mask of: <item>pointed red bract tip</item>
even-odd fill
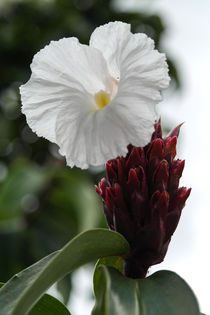
[[[170,132],[169,133],[165,139],[171,138],[175,136],[176,137],[178,138],[180,131],[181,126],[185,123],[184,122],[180,124],[176,127]]]

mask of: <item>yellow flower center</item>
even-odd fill
[[[99,109],[101,109],[108,105],[110,102],[111,101],[110,94],[106,93],[108,92],[102,91],[100,91],[94,95],[95,101]]]

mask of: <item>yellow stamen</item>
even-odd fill
[[[95,100],[98,107],[100,109],[104,108],[106,106],[110,103],[111,99],[109,94],[104,91],[100,91],[94,95]]]

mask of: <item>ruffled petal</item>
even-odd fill
[[[130,31],[130,25],[126,23],[120,22],[111,22],[96,28],[92,34],[90,38],[90,43],[89,41],[90,46],[94,47],[100,50],[103,54],[108,63],[109,70],[111,74],[114,78],[118,78],[120,75],[120,65],[122,57],[123,51],[127,45],[127,41],[131,34]]]
[[[136,146],[144,146],[150,141],[151,135],[154,129],[154,125],[156,118],[155,105],[162,99],[160,91],[168,86],[170,79],[168,75],[168,67],[166,61],[165,55],[160,53],[154,49],[154,42],[144,34],[138,33],[133,35],[130,31],[130,25],[122,22],[111,22],[96,29],[93,33],[90,40],[90,45],[102,51],[108,63],[109,69],[113,69],[112,75],[119,80],[118,90],[116,95],[109,106],[111,107],[115,117],[120,117],[120,121],[124,121],[126,127],[130,122],[130,128],[134,131],[129,133],[129,139],[130,143]]]
[[[76,99],[81,93],[86,95],[93,94],[101,90],[110,89],[110,77],[106,63],[100,51],[85,45],[81,45],[76,38],[65,38],[58,41],[53,41],[47,46],[35,55],[31,66],[32,74],[30,80],[24,85],[20,87],[21,98],[23,106],[22,111],[26,116],[28,124],[38,136],[42,136],[56,143],[55,129],[57,116],[63,106],[70,106],[72,99]],[[87,106],[90,111],[95,103],[85,102],[82,106]]]
[[[60,148],[60,153],[66,157],[67,163],[71,167],[75,165],[83,169],[91,165],[95,166],[104,164],[108,160],[116,156],[123,155],[124,157],[127,152],[127,146],[130,142],[132,140],[136,139],[136,129],[130,121],[130,116],[127,116],[128,112],[120,113],[113,107],[110,104],[101,110],[89,112],[83,112],[78,108],[77,103],[81,103],[85,101],[85,94],[83,100],[79,100],[70,106],[62,109],[58,115],[56,133],[57,137],[56,140]],[[142,123],[140,128],[144,132],[143,127],[147,128],[147,125]],[[69,121],[69,117],[74,117],[73,121]],[[153,128],[147,132],[153,132]]]
[[[170,79],[168,75],[168,67],[165,59],[165,55],[160,53],[154,49],[154,42],[144,34],[140,33],[134,34],[130,33],[130,24],[119,22],[111,22],[99,27],[92,33],[90,40],[90,46],[94,47],[100,50],[103,54],[108,63],[109,70],[113,77],[119,80],[121,87],[124,88],[124,81],[131,80],[130,88],[128,92],[134,93],[153,100],[157,102],[161,100],[161,96],[159,91],[167,87],[169,83]]]
[[[117,122],[127,135],[126,139],[127,139],[128,143],[137,146],[146,146],[151,139],[151,135],[154,130],[154,124],[157,119],[157,115],[154,107],[147,103],[149,102],[144,100],[139,101],[133,97],[130,96],[126,97],[119,95],[111,102],[109,110],[112,111],[112,116],[114,116]]]
[[[76,38],[65,38],[59,41],[51,43],[35,55],[31,66],[32,72],[30,80],[20,88],[23,106],[22,111],[26,116],[28,124],[38,135],[42,136],[59,145],[61,154],[66,156],[67,163],[70,167],[75,165],[81,168],[86,168],[90,165],[102,165],[108,160],[127,153],[127,145],[144,146],[149,142],[153,131],[156,117],[154,105],[161,99],[160,90],[166,87],[169,81],[167,66],[164,55],[159,53],[155,50],[153,41],[143,34],[131,34],[130,25],[120,22],[112,22],[96,29],[90,38],[90,46],[81,45]]]

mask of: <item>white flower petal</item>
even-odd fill
[[[139,33],[133,35],[130,31],[130,25],[122,22],[111,22],[99,27],[92,33],[90,40],[90,46],[97,48],[101,51],[108,62],[109,70],[113,77],[115,78],[119,77],[120,85],[123,86],[123,80],[130,80],[132,90],[139,94],[152,99],[155,101],[161,101],[160,90],[167,87],[169,83],[170,79],[168,75],[168,68],[164,54],[160,54],[157,50],[154,50],[154,42],[144,34]]]
[[[42,136],[53,142],[56,142],[55,128],[56,118],[59,112],[64,105],[70,105],[70,100],[76,98],[78,94],[83,93],[95,93],[101,90],[105,90],[110,88],[110,77],[105,60],[102,55],[98,50],[85,45],[81,45],[76,38],[65,38],[55,42],[54,40],[47,46],[35,55],[31,66],[32,72],[30,80],[24,85],[20,87],[21,98],[22,102],[22,112],[26,115],[27,121],[32,130],[38,134],[38,136]],[[82,106],[87,106],[91,107],[93,103],[86,103]]]
[[[127,44],[127,40],[130,35],[130,25],[126,23],[120,22],[111,22],[96,28],[92,34],[90,38],[90,43],[89,41],[90,46],[99,49],[103,54],[108,63],[109,70],[112,76],[115,78],[119,77],[120,73],[120,65],[122,56],[120,55],[123,53],[123,49],[126,49]]]
[[[130,139],[135,138],[135,133],[130,124],[129,118],[125,119],[127,112],[123,117],[109,105],[101,110],[89,112],[81,112],[75,104],[71,104],[71,106],[62,109],[59,114],[57,121],[56,135],[58,135],[56,139],[60,149],[60,153],[66,157],[67,163],[70,166],[76,165],[77,167],[86,168],[90,165],[94,165],[95,166],[104,164],[108,160],[119,155],[125,155],[127,152],[127,146],[129,143]],[[69,121],[69,117],[76,117],[71,121]],[[82,101],[85,102],[85,97]]]
[[[115,69],[111,74],[119,77],[118,93],[109,106],[112,107],[113,114],[117,117],[121,116],[121,120],[125,122],[125,127],[129,121],[133,132],[128,138],[130,143],[139,146],[145,146],[150,140],[156,118],[155,105],[162,99],[160,91],[168,86],[170,79],[168,75],[168,67],[165,59],[165,55],[160,53],[154,49],[154,42],[144,34],[132,34],[130,31],[130,25],[120,22],[111,22],[96,29],[93,33],[90,40],[90,45],[102,51],[108,63],[109,69]]]
[[[59,145],[61,154],[66,156],[67,164],[71,166],[75,165],[81,168],[86,168],[90,165],[98,165],[103,164],[108,160],[127,153],[127,147],[130,143],[136,146],[144,146],[149,142],[154,128],[154,123],[156,118],[155,105],[161,98],[160,91],[167,86],[169,81],[167,65],[165,61],[165,56],[154,50],[154,42],[143,34],[131,34],[130,25],[120,22],[112,22],[96,29],[93,33],[90,40],[90,46],[81,45],[76,38],[65,38],[59,41],[51,43],[35,55],[31,66],[32,72],[30,80],[20,88],[23,106],[22,111],[26,116],[28,124],[39,136],[43,136]]]

